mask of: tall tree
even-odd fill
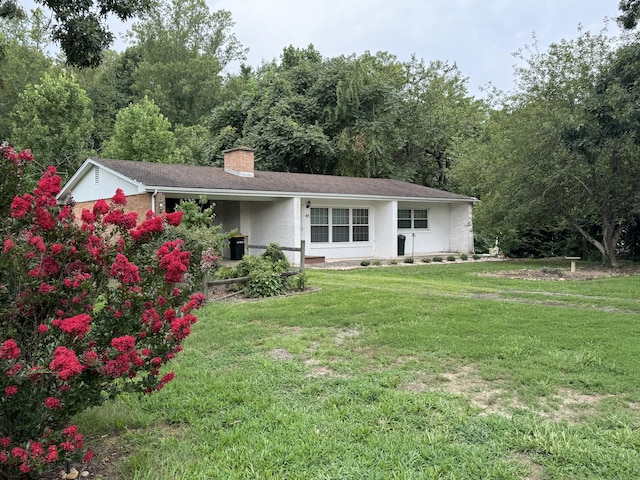
[[[246,51],[238,41],[231,30],[234,24],[230,12],[222,10],[211,13],[204,0],[166,0],[155,4],[141,20],[133,25],[129,38],[139,50],[140,60],[134,73],[134,90],[141,96],[146,95],[154,100],[166,117],[174,124],[195,125],[217,105],[222,82],[221,71],[232,61],[244,59]]]
[[[20,95],[29,83],[38,83],[46,71],[52,67],[52,61],[45,53],[45,49],[48,44],[44,16],[40,10],[36,10],[30,17],[22,17],[10,20],[0,18],[0,38],[4,38],[4,42],[0,41],[4,46],[4,57],[0,64],[0,110],[6,114],[0,116],[0,141],[9,139],[11,135],[11,120],[8,113],[12,111]]]
[[[33,174],[38,175],[49,165],[56,166],[64,180],[69,178],[91,152],[87,147],[93,128],[93,121],[89,98],[72,76],[63,74],[55,75],[45,74],[40,84],[29,84],[20,95],[11,115],[13,123],[11,141],[16,147],[23,149],[30,148],[37,159],[33,164]]]
[[[466,84],[467,80],[455,65],[450,65],[446,62],[434,61],[427,64],[415,58],[406,63],[407,81],[402,119],[404,144],[396,160],[397,170],[404,173],[406,179],[425,185],[449,190],[449,172],[455,160],[455,148],[457,144],[476,134],[477,128],[485,120],[487,108],[484,103],[473,98],[468,93]]]
[[[66,57],[67,63],[74,66],[83,67],[95,67],[101,62],[103,51],[109,47],[113,40],[113,34],[110,32],[108,22],[111,15],[121,20],[127,20],[147,10],[152,2],[147,0],[34,0],[52,12],[53,22],[50,27],[53,40],[59,44]],[[23,10],[16,0],[0,0],[0,18],[13,18],[24,15]]]
[[[175,136],[171,130],[171,124],[160,112],[159,108],[152,100],[145,97],[143,100],[118,112],[113,135],[105,145],[102,154],[103,156],[118,159],[152,162],[169,163],[174,153],[176,142]]]
[[[637,159],[640,154],[640,126],[635,109],[640,94],[635,81],[640,73],[640,51],[636,45],[613,51],[614,42],[603,33],[596,35],[582,33],[576,40],[559,42],[551,45],[545,54],[530,49],[526,64],[518,70],[518,90],[487,123],[484,135],[475,140],[476,148],[467,149],[467,158],[462,163],[464,174],[456,177],[464,183],[470,180],[478,189],[476,178],[482,176],[483,183],[480,210],[496,230],[512,227],[531,228],[549,225],[566,225],[575,229],[602,254],[603,262],[618,266],[617,242],[623,232],[637,221],[640,208],[640,164]]]
[[[99,153],[104,143],[112,136],[116,115],[119,109],[125,107],[119,105],[115,73],[121,58],[125,54],[119,54],[113,51],[105,51],[103,62],[97,67],[89,69],[76,69],[76,77],[78,82],[90,98],[94,121],[94,128],[91,139],[91,148]]]
[[[632,29],[636,27],[639,19],[640,19],[640,0],[621,0],[619,4],[619,8],[622,14],[618,18],[618,22],[626,29]]]
[[[338,159],[338,172],[348,175],[371,177],[393,177],[395,172],[394,157],[402,147],[403,141],[397,126],[400,122],[402,109],[402,90],[406,83],[406,77],[402,65],[396,57],[385,52],[380,52],[374,55],[366,51],[362,56],[353,59],[346,64],[344,75],[336,84],[335,120],[343,126],[337,137]]]

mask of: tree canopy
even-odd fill
[[[61,74],[54,75],[46,73],[40,83],[28,85],[19,96],[11,116],[12,126],[11,142],[21,148],[30,148],[39,158],[30,166],[33,180],[50,165],[55,165],[61,175],[65,180],[69,178],[89,154],[88,143],[93,127],[93,120],[90,101],[85,92],[78,84],[73,76]]]
[[[547,52],[540,53],[534,48],[522,52],[527,63],[518,70],[519,90],[505,100],[501,108],[493,112],[479,136],[467,142],[455,177],[467,191],[479,195],[482,201],[478,217],[497,232],[515,228],[523,230],[539,227],[572,227],[600,251],[606,263],[617,266],[620,236],[637,222],[640,205],[640,165],[637,161],[640,150],[640,130],[635,106],[639,93],[635,81],[640,70],[640,46],[633,44],[615,50],[615,43],[605,34],[594,35],[583,32],[576,40],[559,42],[551,45]]]
[[[118,112],[114,128],[114,134],[106,144],[102,153],[106,157],[129,160],[133,159],[139,161],[169,163],[176,144],[175,136],[171,130],[171,124],[161,113],[157,105],[151,100],[145,97],[143,100]]]
[[[152,2],[147,0],[35,0],[35,2],[49,9],[53,15],[53,22],[50,28],[52,39],[57,42],[64,53],[68,64],[80,67],[95,67],[101,62],[103,51],[109,47],[113,40],[113,34],[109,31],[108,18],[110,14],[121,20],[127,20],[147,10]],[[14,18],[24,16],[23,8],[14,0],[0,0],[0,18]]]
[[[619,8],[622,14],[618,17],[618,22],[626,29],[632,29],[636,27],[639,19],[640,19],[640,0],[621,0],[619,4]]]

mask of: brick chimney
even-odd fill
[[[224,171],[238,176],[247,177],[254,177],[254,149],[243,146],[223,151],[224,157]]]

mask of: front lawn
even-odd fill
[[[565,263],[520,261],[374,267],[345,271],[308,271],[309,283],[321,292],[243,303],[211,303],[203,310],[183,353],[172,365],[177,378],[159,393],[145,398],[126,396],[81,416],[79,424],[99,453],[93,461],[94,478],[163,479],[623,479],[640,478],[640,341],[640,276],[632,275],[584,281],[521,280],[480,274],[492,271],[541,267],[568,268]]]

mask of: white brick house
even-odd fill
[[[305,239],[307,255],[334,260],[352,258],[391,258],[399,256],[416,256],[440,253],[473,253],[472,207],[477,202],[475,198],[396,180],[259,171],[254,169],[254,152],[245,146],[225,152],[225,168],[149,163],[96,158],[88,159],[63,188],[58,198],[64,199],[70,192],[80,207],[111,196],[120,187],[128,197],[128,209],[139,211],[142,216],[150,209],[156,212],[172,211],[180,199],[205,197],[215,203],[216,220],[228,231],[234,229],[247,236],[249,244],[260,245],[276,242],[283,246],[296,247]],[[405,236],[404,253],[399,252],[399,235]]]

